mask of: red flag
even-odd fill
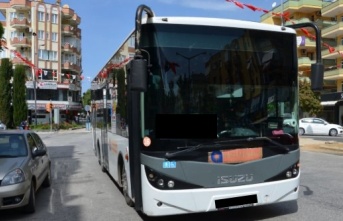
[[[235,4],[239,7],[243,9],[244,9],[244,5],[241,3],[237,1],[234,1]]]
[[[250,9],[254,11],[258,10],[258,8],[250,4],[242,4],[245,6]]]
[[[335,48],[334,48],[330,46],[329,45],[328,49],[330,53],[333,53],[335,50]]]
[[[36,75],[37,77],[41,75],[42,73],[42,69],[37,69],[36,71]]]

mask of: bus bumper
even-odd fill
[[[161,216],[182,214],[217,211],[224,209],[235,209],[244,207],[265,205],[270,204],[295,200],[299,199],[298,198],[300,174],[295,178],[286,180],[249,185],[230,187],[211,188],[201,189],[173,190],[169,190],[165,191],[157,189],[150,185],[143,167],[142,168],[142,193],[143,207],[142,212],[148,216]],[[225,208],[218,208],[218,202],[233,199],[231,198],[244,199],[249,196],[257,197],[257,203],[249,203]]]

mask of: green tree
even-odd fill
[[[1,22],[0,25],[0,39],[2,39],[3,38],[4,30]],[[2,43],[0,40],[0,51],[4,50],[3,49],[2,47]]]
[[[90,105],[91,103],[91,90],[89,89],[84,93],[83,94],[82,100],[83,106]]]
[[[13,119],[14,125],[19,125],[22,121],[27,119],[27,113],[28,109],[26,99],[26,85],[25,87],[26,78],[25,69],[23,65],[17,65],[14,70],[13,83]]]
[[[320,94],[318,94],[312,91],[311,89],[311,85],[309,82],[305,81],[300,81],[299,84],[299,103],[300,107],[303,112],[307,112],[312,116],[319,114],[323,109],[322,105],[320,103]]]
[[[12,102],[11,87],[10,81],[13,74],[12,68],[12,64],[9,59],[10,58],[3,58],[2,60],[1,58],[0,77],[0,120],[5,124],[6,124],[7,128],[13,128],[13,111],[11,103]]]

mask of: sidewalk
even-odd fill
[[[87,131],[86,128],[81,128],[79,129],[75,129],[63,130],[53,131],[55,130],[49,131],[51,130],[41,131],[36,131],[37,135],[38,134],[42,133],[40,134],[53,133],[71,133],[69,132],[76,133],[89,133],[92,131]]]
[[[325,141],[317,140],[316,137],[303,137],[299,136],[300,148],[303,150],[315,151],[322,152],[327,152],[339,154],[343,154],[343,143],[332,140],[330,141]]]

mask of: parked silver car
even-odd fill
[[[6,125],[4,124],[0,121],[0,130],[6,130]]]
[[[51,163],[46,146],[38,134],[29,130],[4,130],[0,132],[0,210],[16,208],[21,208],[26,212],[31,213],[35,212],[35,192],[42,186],[49,187],[51,184]]]

